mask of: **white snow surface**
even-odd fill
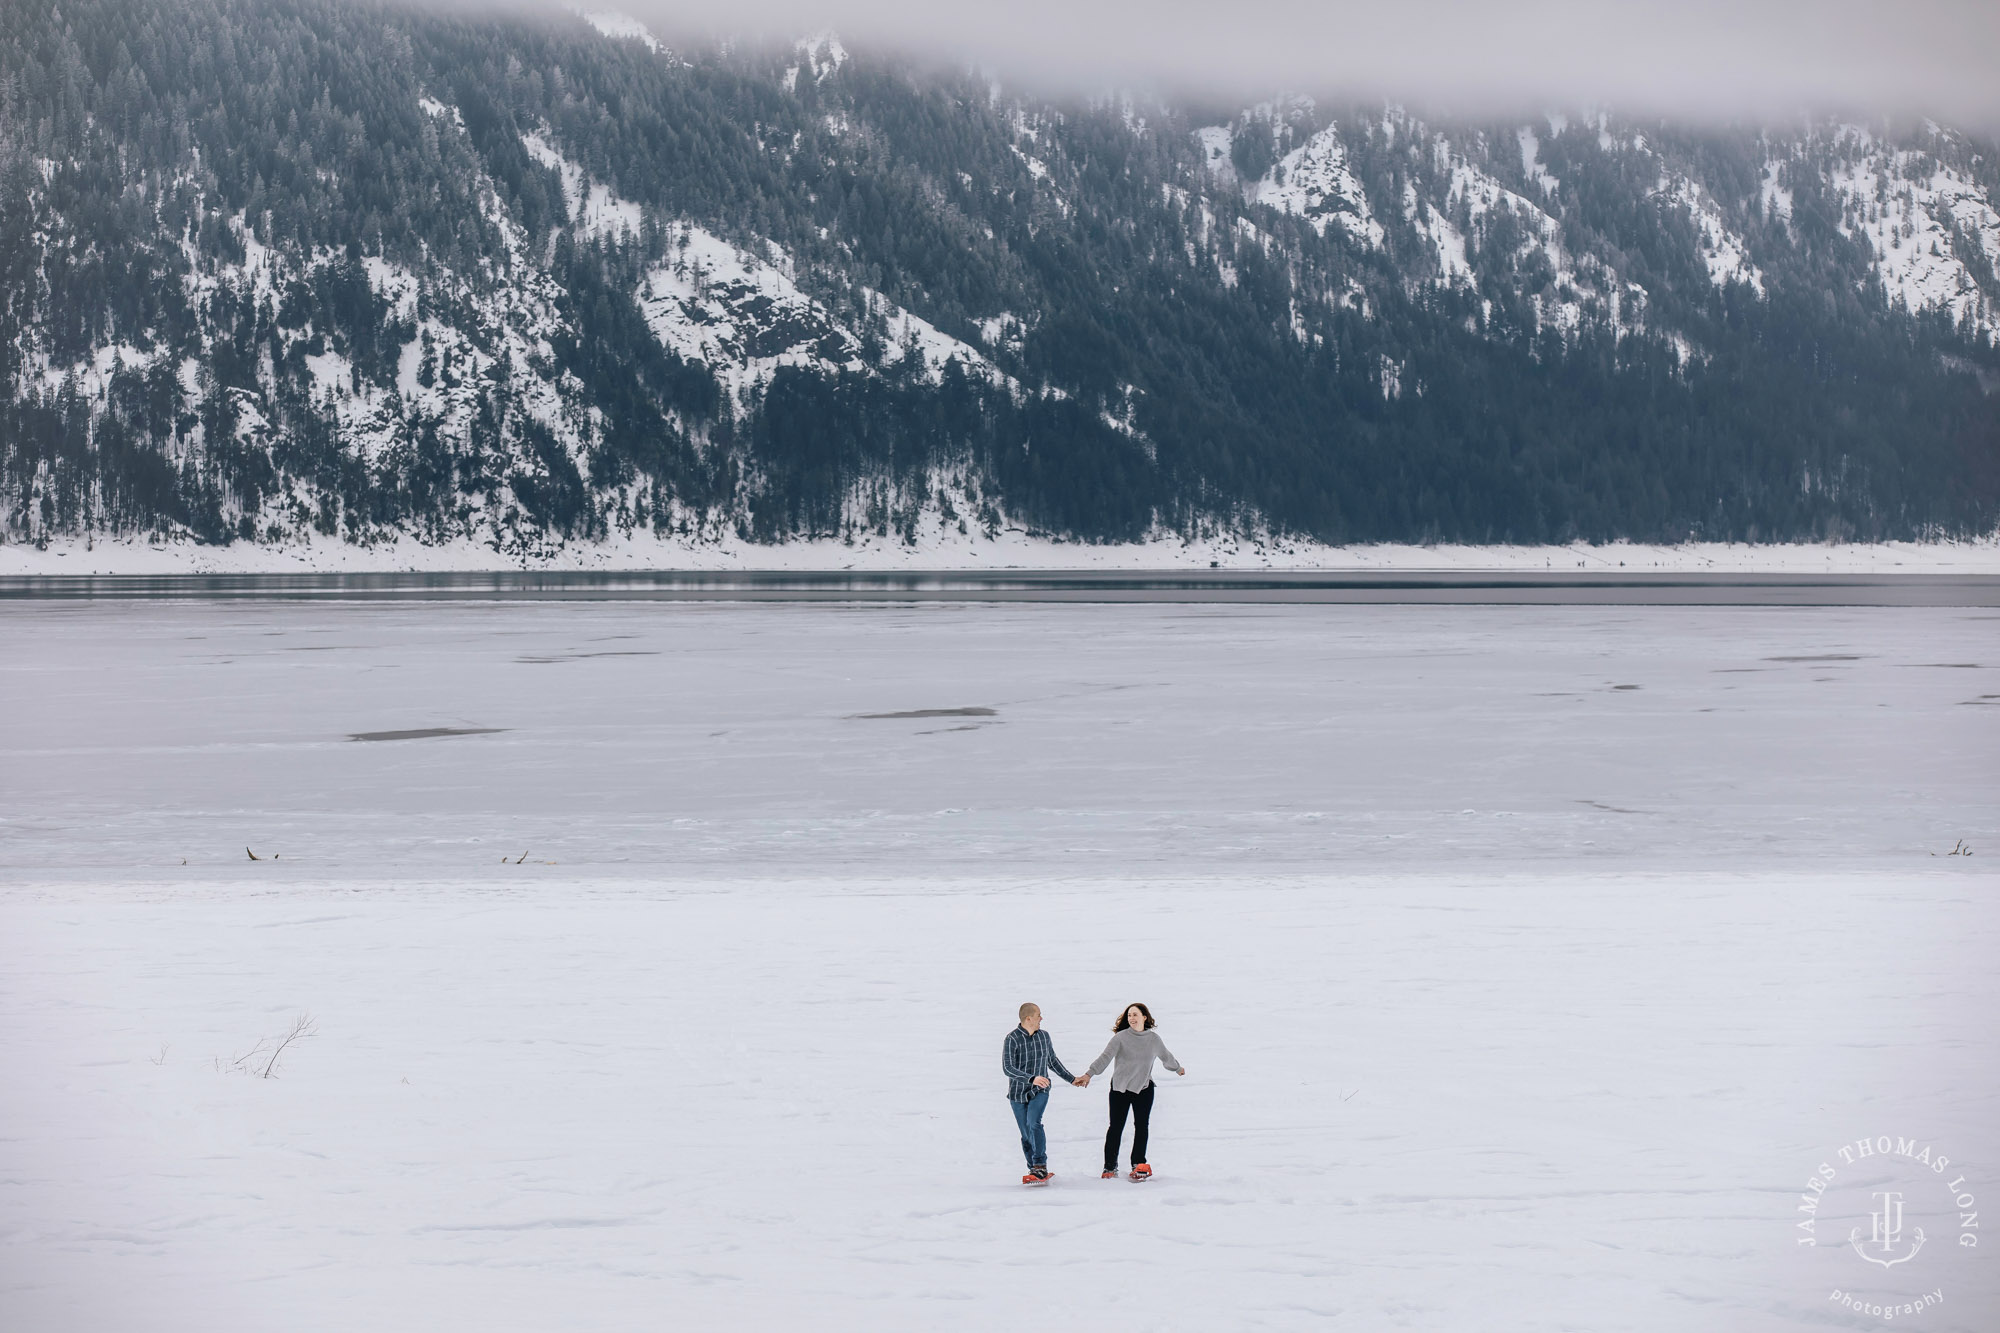
[[[1749,259],[1745,240],[1729,228],[1718,205],[1708,193],[1686,177],[1677,176],[1660,187],[1659,195],[1672,203],[1686,208],[1696,230],[1701,257],[1715,286],[1722,287],[1734,282],[1747,284],[1761,297],[1764,293],[1763,275]]]
[[[821,370],[863,370],[859,340],[816,301],[802,293],[781,266],[733,245],[703,228],[684,223],[675,231],[670,260],[650,270],[639,295],[640,309],[661,344],[684,359],[707,364],[739,399],[785,364]]]
[[[1857,1327],[1826,1296],[1882,1284],[1843,1244],[1868,1199],[1824,1210],[1820,1245],[1797,1245],[1798,1199],[1816,1166],[1859,1137],[1919,1135],[1989,1194],[2000,1162],[2000,876],[1946,849],[2000,834],[2000,752],[1991,617],[1961,610],[197,602],[1,603],[0,673],[35,708],[1,710],[0,1062],[0,1326],[33,1330],[1017,1328],[1026,1282],[1055,1327],[1731,1331]],[[1024,1191],[997,1051],[1021,1000],[1038,1000],[1063,1061],[1081,1067],[1127,1001],[1145,999],[1188,1076],[1160,1076],[1148,1186],[1096,1179],[1105,1092],[1055,1088],[1048,1120],[1054,1186]],[[1985,1333],[2000,1307],[2000,1268],[1945,1244],[1910,1288],[1946,1291],[1920,1328]],[[234,1065],[304,1012],[317,1026],[264,1080]],[[356,743],[348,734],[434,726],[506,727],[482,734]],[[991,715],[880,716],[979,705]]]
[[[2000,311],[1981,284],[2000,281],[2000,216],[1977,182],[1959,170],[1916,150],[1889,150],[1859,128],[1846,127],[1837,139],[1849,157],[1828,167],[1828,180],[1847,208],[1840,227],[1844,235],[1861,235],[1871,247],[1888,301],[1912,311],[1943,310],[1957,324],[1985,334],[2000,328]],[[1976,276],[1954,248],[1954,231],[1970,239],[1986,273]]]
[[[283,545],[208,545],[191,541],[95,538],[0,544],[0,575],[462,571],[521,569],[909,570],[1222,569],[1791,573],[2000,573],[2000,536],[1973,541],[1795,544],[1697,543],[1665,545],[1620,542],[1558,546],[1376,545],[1333,547],[1303,541],[1225,533],[1187,539],[1168,534],[1122,545],[1057,541],[1008,526],[989,538],[976,529],[964,535],[933,513],[913,542],[864,532],[851,544],[837,539],[797,540],[774,546],[748,542],[726,529],[700,539],[659,536],[643,528],[598,542],[502,548],[480,541],[425,542],[409,537],[360,545],[307,534]]]
[[[588,236],[605,235],[628,235],[636,238],[641,229],[643,217],[641,205],[618,197],[603,183],[593,183],[579,210],[577,221],[579,231]]]
[[[1542,248],[1559,282],[1574,286],[1582,280],[1565,255],[1560,224],[1537,204],[1506,188],[1487,173],[1469,163],[1440,135],[1433,146],[1434,161],[1446,180],[1444,207],[1455,212],[1462,205],[1471,224],[1477,229],[1497,209],[1518,217],[1525,234],[1520,251],[1521,255]],[[1413,186],[1406,186],[1405,213],[1436,246],[1441,279],[1451,284],[1473,286],[1473,273],[1467,257],[1466,238],[1446,215],[1426,201],[1420,204]]]
[[[526,888],[294,886],[281,894],[201,883],[0,905],[13,950],[0,1053],[35,1076],[0,1084],[10,1257],[0,1311],[30,1329],[268,1330],[279,1299],[285,1329],[1018,1328],[1024,1279],[1059,1327],[1819,1330],[1828,1293],[1862,1267],[1843,1246],[1795,1251],[1791,1212],[1815,1164],[1861,1135],[1912,1131],[1992,1179],[1994,876],[1961,872],[1911,876],[1451,877],[1207,883],[785,883],[722,891],[667,882],[627,896],[547,877]],[[1149,1186],[1095,1178],[1105,1086],[1055,1089],[1047,1120],[1055,1185],[1024,1192],[996,1057],[1015,1004],[1031,995],[1044,1007],[1059,1056],[1080,1064],[1099,1050],[1117,1007],[1144,997],[1189,1073],[1157,1094]],[[1991,1267],[1962,1262],[1924,1329],[1984,1333],[1997,1306]],[[267,1081],[225,1067],[304,1009],[318,1026]],[[1882,957],[1922,958],[1937,974],[1912,994]],[[1868,1225],[1866,1201],[1828,1226]]]
[[[1017,146],[1013,146],[1013,151],[1023,165],[1037,181],[1047,179],[1050,173],[1048,167],[1040,160],[1024,152]]]
[[[865,372],[861,337],[798,287],[790,274],[790,259],[774,244],[766,243],[767,258],[741,248],[700,227],[684,223],[673,230],[669,260],[651,270],[638,296],[641,310],[662,345],[684,359],[706,363],[740,402],[784,365],[826,372]],[[940,380],[948,363],[957,362],[968,375],[997,384],[1013,383],[981,352],[875,292],[863,288],[861,297],[886,328],[884,360],[893,365],[907,355],[918,356],[931,383]]]
[[[617,11],[592,11],[576,10],[578,14],[602,35],[617,40],[638,40],[655,53],[664,53],[666,49],[641,20]]]
[[[1554,194],[1559,188],[1559,182],[1539,160],[1539,138],[1531,127],[1523,127],[1517,131],[1524,173],[1540,190],[1545,197]]]
[[[1202,151],[1204,167],[1209,172],[1225,179],[1234,180],[1237,174],[1231,156],[1235,134],[1228,126],[1206,126],[1195,129],[1193,134]]]
[[[1538,323],[1571,338],[1587,325],[1600,325],[1620,337],[1644,330],[1647,295],[1643,288],[1627,281],[1596,255],[1576,252],[1566,245],[1561,222],[1545,208],[1555,183],[1538,165],[1539,144],[1530,131],[1521,131],[1517,141],[1530,177],[1540,182],[1541,203],[1506,188],[1456,144],[1398,108],[1390,108],[1382,121],[1414,160],[1428,159],[1429,178],[1420,192],[1418,175],[1406,177],[1401,204],[1404,216],[1433,248],[1437,283],[1469,289],[1478,286],[1473,257],[1474,242],[1486,246],[1495,214],[1506,214],[1518,223],[1520,240],[1508,260],[1516,265],[1540,252],[1550,271],[1549,293],[1535,292],[1529,299]],[[1453,219],[1462,216],[1471,230],[1470,235]]]
[[[1793,207],[1793,191],[1783,184],[1783,160],[1770,158],[1766,163],[1760,176],[1759,193],[1759,213],[1778,219],[1789,228]]]
[[[537,129],[522,135],[523,145],[535,162],[560,173],[568,217],[583,237],[637,235],[642,228],[643,212],[637,203],[619,198],[607,184],[592,180],[583,168],[563,154],[550,140],[546,131]]]
[[[933,384],[940,382],[948,365],[956,363],[969,378],[980,379],[996,385],[1017,386],[1017,382],[1002,372],[978,349],[941,331],[924,319],[896,305],[881,294],[870,291],[867,295],[872,307],[883,316],[889,331],[885,359],[893,365],[914,354],[924,367],[924,377]]]
[[[1247,198],[1305,218],[1323,236],[1329,224],[1338,224],[1347,234],[1371,247],[1381,245],[1385,232],[1372,213],[1365,191],[1348,166],[1346,150],[1336,125],[1329,125],[1286,154],[1266,177],[1247,188]]]

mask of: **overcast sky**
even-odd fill
[[[1226,0],[728,0],[579,0],[579,8],[618,8],[669,32],[727,24],[733,31],[803,32],[830,27],[855,44],[968,60],[1006,76],[1091,92],[1109,85],[1263,98],[1276,89],[1339,91],[1474,108],[1581,102],[1692,115],[1787,114],[1805,108],[1920,112],[2000,126],[2000,0],[1633,0],[1627,3],[1557,0],[1481,4],[1460,0]]]

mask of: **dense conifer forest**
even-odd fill
[[[512,551],[648,528],[690,541],[1025,530],[1089,542],[1232,530],[1345,542],[1888,538],[1990,532],[2000,518],[2000,146],[1930,124],[1685,126],[1574,112],[1490,124],[1437,120],[1416,109],[1289,94],[1251,107],[1197,107],[1118,97],[1059,103],[820,38],[772,48],[704,48],[570,15],[481,17],[342,0],[12,0],[0,9],[0,537],[173,533],[208,542],[473,538]]]

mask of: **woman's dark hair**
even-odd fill
[[[1128,1021],[1129,1011],[1133,1008],[1140,1010],[1144,1018],[1143,1030],[1151,1029],[1155,1024],[1153,1017],[1145,1003],[1135,1002],[1122,1009],[1113,1028],[1114,1032],[1126,1030],[1129,1025]]]

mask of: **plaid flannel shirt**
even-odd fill
[[[1074,1082],[1074,1077],[1055,1055],[1049,1034],[1041,1029],[1031,1033],[1018,1026],[1006,1036],[1003,1046],[1002,1068],[1009,1080],[1008,1100],[1026,1103],[1045,1090],[1033,1086],[1033,1078],[1047,1076],[1051,1069],[1066,1082]]]

